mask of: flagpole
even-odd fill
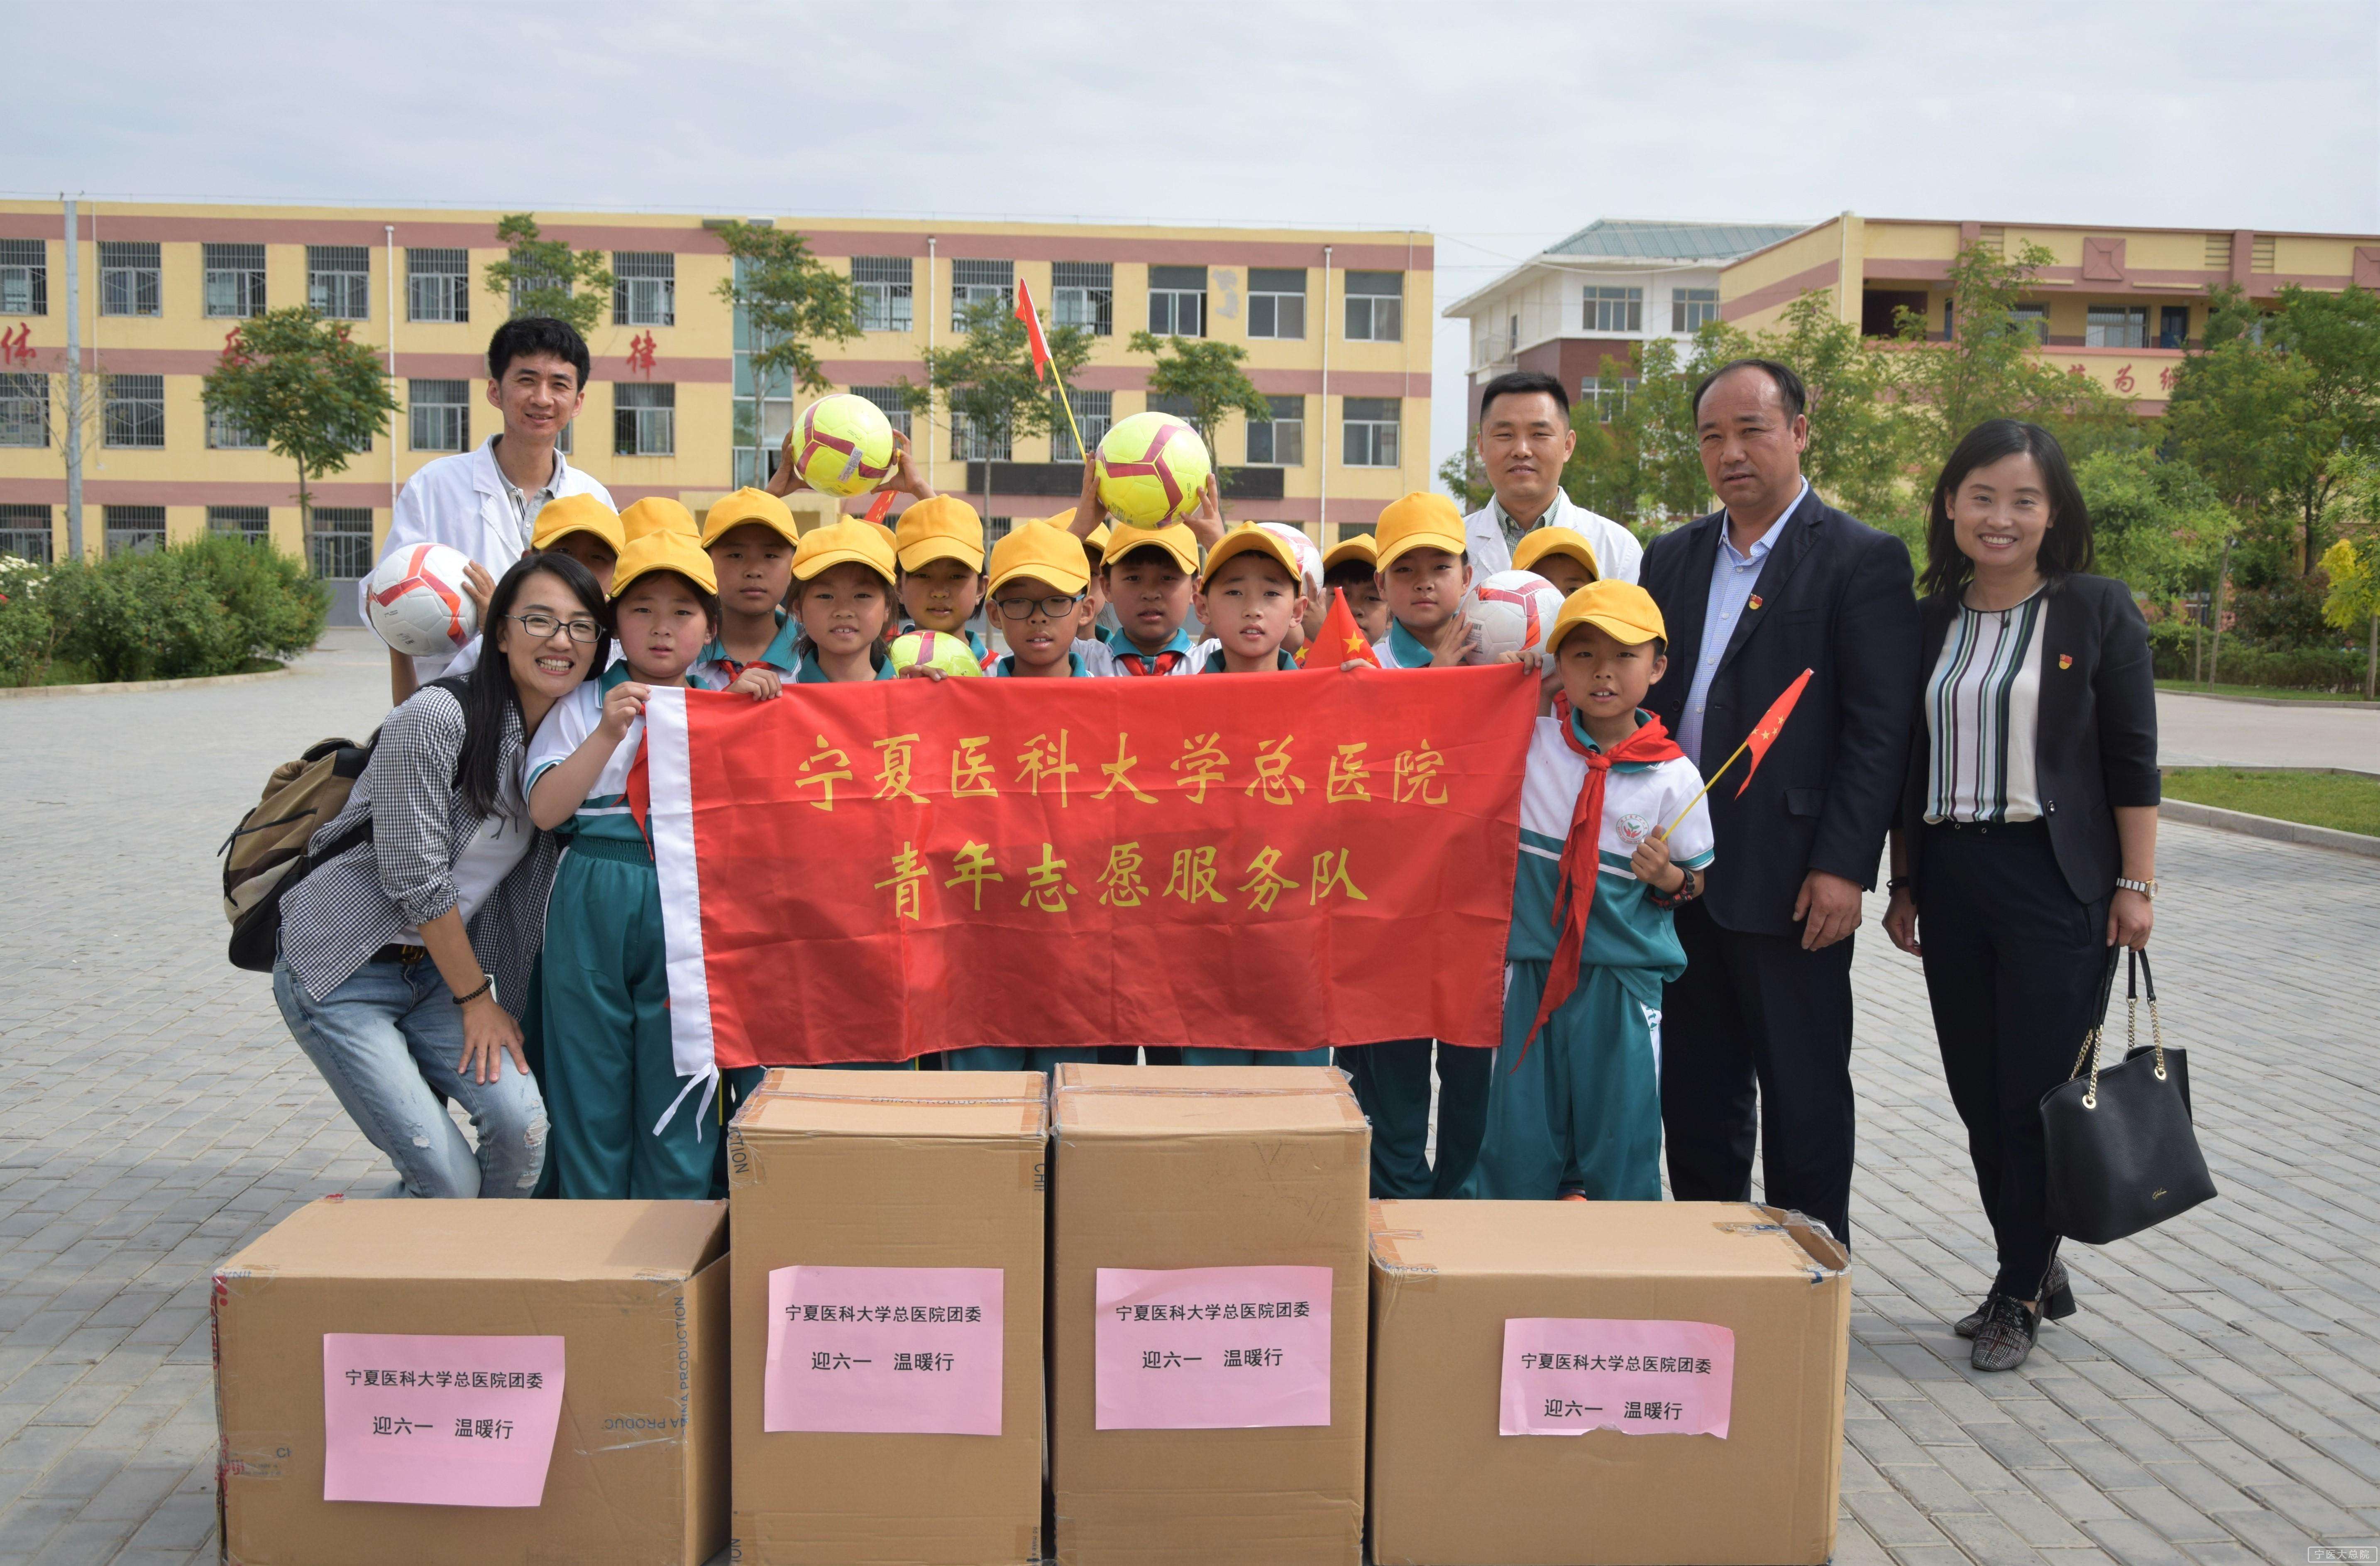
[[[1732,764],[1733,760],[1740,759],[1750,747],[1751,739],[1747,737],[1688,803],[1676,819],[1658,834],[1666,842],[1675,828],[1684,820],[1695,805],[1699,803]]]
[[[1063,380],[1040,332],[1038,314],[1034,308],[1028,286],[1023,278],[1018,278],[1015,317],[1026,323],[1038,380],[1046,367],[1055,386],[1078,451],[1084,457],[1090,455],[1084,445],[1078,424],[1073,412]]]
[[[1058,373],[1053,362],[1051,369],[1053,381],[1079,453],[1087,456],[1091,454],[1085,447],[1079,429],[1067,396],[1062,376]]]

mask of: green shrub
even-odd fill
[[[0,686],[30,686],[42,682],[55,656],[59,628],[47,601],[49,568],[37,563],[8,556],[0,556]]]
[[[84,664],[100,682],[193,677],[237,672],[250,658],[287,658],[313,645],[327,617],[327,591],[293,559],[263,545],[212,535],[153,552],[115,556],[94,566],[69,562],[54,569],[44,599],[60,629],[56,652]]]
[[[212,586],[228,612],[245,628],[246,657],[286,660],[310,648],[320,637],[327,619],[328,591],[296,557],[267,546],[221,535],[210,535],[184,546],[200,561]]]
[[[2216,674],[2220,683],[2277,688],[2329,691],[2361,691],[2365,673],[2365,653],[2336,647],[2276,649],[2261,646],[2228,632],[2224,636]],[[2193,677],[2192,626],[2184,621],[2165,621],[2149,627],[2155,677],[2186,681]],[[2214,650],[2214,638],[2209,632],[2201,646],[2200,678],[2204,676],[2204,658]]]

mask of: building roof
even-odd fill
[[[1727,261],[1792,237],[1810,225],[1803,224],[1749,224],[1599,219],[1547,249],[1546,254],[1593,256],[1634,260]]]

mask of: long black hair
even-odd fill
[[[1961,439],[1934,486],[1930,504],[1926,566],[1920,584],[1926,594],[1958,594],[1973,577],[1973,563],[1960,550],[1948,506],[1970,474],[2019,453],[2031,455],[2039,471],[2052,516],[2037,557],[2037,570],[2053,586],[2069,573],[2088,572],[2095,561],[2093,528],[2087,506],[2058,441],[2040,425],[2010,419],[1994,419],[1978,425]]]
[[[503,575],[493,589],[483,622],[480,658],[471,672],[462,699],[468,730],[457,764],[456,789],[474,814],[483,818],[497,814],[503,795],[500,759],[508,716],[518,712],[519,703],[508,660],[498,645],[498,631],[508,621],[526,577],[540,571],[560,578],[603,629],[595,641],[588,678],[599,677],[608,663],[610,614],[601,587],[585,564],[557,551],[527,553]]]

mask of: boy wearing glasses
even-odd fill
[[[1010,649],[990,663],[986,673],[996,677],[1049,678],[1081,677],[1112,672],[1108,649],[1075,638],[1089,578],[1087,557],[1080,540],[1072,534],[1037,520],[1018,525],[992,549],[989,564],[990,602]],[[997,1069],[1043,1069],[1036,1066]]]

